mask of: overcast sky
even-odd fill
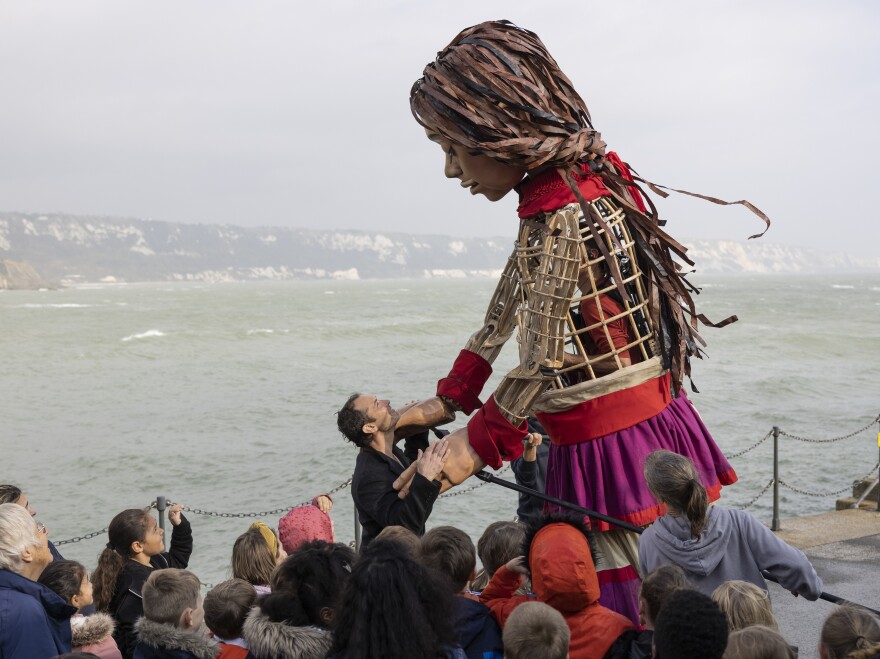
[[[880,3],[849,1],[629,2],[485,0],[246,0],[0,0],[0,210],[124,216],[180,222],[351,229],[515,237],[515,195],[494,204],[470,195],[442,175],[443,155],[410,116],[407,93],[427,62],[463,28],[483,20],[505,18],[538,33],[583,96],[605,141],[650,181],[734,200],[747,198],[768,213],[775,223],[763,240],[872,256],[880,239],[880,222],[873,211],[880,137]],[[745,239],[762,224],[742,207],[727,208],[679,197],[659,204],[669,231],[678,237]]]

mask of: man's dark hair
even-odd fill
[[[370,420],[365,412],[355,409],[354,402],[361,394],[356,392],[349,397],[344,405],[337,413],[337,426],[342,435],[358,447],[362,448],[370,444],[372,440],[372,435],[363,432],[363,426]]]
[[[421,538],[421,563],[442,575],[444,579],[449,581],[454,593],[458,594],[464,589],[471,577],[476,565],[476,552],[473,542],[465,532],[451,526],[441,526],[432,529]]]
[[[690,659],[697,657],[704,659],[722,659],[728,641],[728,626],[726,617],[716,603],[708,596],[695,590],[682,589],[672,593],[664,603],[655,623],[654,642],[657,659]]]

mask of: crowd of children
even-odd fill
[[[600,584],[594,565],[592,534],[582,519],[556,513],[522,522],[491,523],[475,545],[465,532],[450,526],[433,527],[421,538],[403,527],[387,527],[357,555],[349,546],[335,542],[328,514],[333,502],[323,496],[283,517],[278,530],[256,521],[231,547],[231,578],[215,586],[202,599],[199,579],[187,569],[193,546],[192,528],[178,505],[168,514],[173,527],[167,552],[155,518],[143,509],[122,510],[110,523],[107,543],[90,578],[85,567],[74,560],[53,560],[45,528],[35,521],[20,497],[0,505],[0,658],[62,657],[220,659],[366,659],[370,658],[515,659],[588,659],[691,658],[744,659],[797,657],[797,649],[781,636],[766,590],[748,579],[750,572],[705,589],[714,580],[697,579],[687,563],[663,562],[644,574],[639,595],[639,618],[636,622],[599,604]],[[837,608],[823,624],[820,651],[822,659],[860,659],[880,655],[880,622],[866,610],[846,606]],[[648,480],[671,501],[678,495],[668,486],[675,479],[651,474]],[[670,459],[661,454],[647,464],[662,471]],[[704,510],[706,525],[699,535],[710,533],[712,516]],[[794,584],[812,578],[808,567]],[[672,460],[687,475],[688,467]]]

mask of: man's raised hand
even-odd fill
[[[429,480],[433,480],[439,476],[450,453],[448,440],[444,438],[435,442],[424,451],[419,450],[417,459],[410,464],[393,483],[393,488],[398,491],[398,497],[402,499],[406,497],[410,489],[416,471]]]
[[[450,453],[449,440],[445,437],[431,444],[419,457],[415,464],[417,464],[416,471],[430,481],[434,480],[439,476]]]

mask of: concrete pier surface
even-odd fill
[[[825,592],[880,611],[880,514],[875,510],[844,510],[797,518],[781,520],[777,536],[806,553],[823,582]],[[776,584],[769,583],[772,605],[782,633],[789,642],[799,647],[799,659],[819,659],[818,646],[822,624],[825,618],[838,605],[822,600],[811,602],[793,596]]]

